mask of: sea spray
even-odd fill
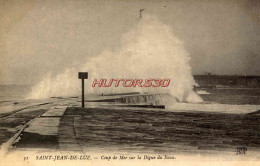
[[[92,93],[96,94],[133,92],[152,93],[168,93],[175,97],[179,102],[201,102],[202,100],[193,90],[193,86],[196,84],[191,73],[191,68],[189,64],[190,59],[189,55],[184,48],[183,43],[175,37],[170,27],[162,23],[152,16],[146,15],[141,21],[122,37],[121,49],[114,51],[106,50],[98,56],[91,58],[82,68],[77,71],[76,69],[67,69],[62,73],[55,76],[48,74],[42,80],[32,88],[32,90],[28,96],[28,98],[46,98],[54,96],[68,96],[80,94],[80,82],[77,78],[78,71],[89,71],[89,78],[86,82],[86,93]],[[146,79],[153,78],[164,79],[166,78],[171,80],[171,84],[167,87],[148,88],[142,87],[108,87],[104,88],[97,87],[93,88],[91,85],[94,79],[102,79],[100,78],[131,79]]]

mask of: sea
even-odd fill
[[[10,112],[28,107],[34,105],[35,103],[44,102],[40,100],[28,99],[26,98],[31,89],[31,85],[24,85],[11,84],[7,85],[0,85],[0,114],[4,114]]]
[[[27,94],[30,92],[31,86],[32,85],[23,85],[11,84],[9,85],[0,85],[0,103],[9,102],[14,102],[18,101],[23,100],[25,99]]]
[[[235,87],[217,87],[213,88],[212,87],[208,88],[198,88],[197,93],[202,97],[204,101],[203,105],[207,104],[207,110],[210,104],[214,104],[231,105],[260,105],[260,88]],[[12,84],[8,85],[0,85],[0,114],[3,113],[13,111],[14,109],[18,109],[27,106],[36,102],[40,102],[42,100],[26,99],[27,94],[31,91],[31,85],[23,85]],[[187,105],[187,108],[192,106],[185,104],[181,104],[181,108],[185,109],[186,105]],[[172,106],[173,109],[176,106]],[[198,107],[199,110],[202,107]],[[242,110],[245,107],[241,107]]]

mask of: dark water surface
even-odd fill
[[[260,103],[260,88],[221,88],[223,89],[218,88],[206,89],[206,88],[202,90],[204,90],[210,93],[210,94],[203,95],[199,95],[205,100],[203,101],[207,101],[216,102],[222,104],[234,104],[241,105],[246,104],[259,105]]]

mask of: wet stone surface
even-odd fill
[[[39,110],[35,110],[27,111],[29,110],[24,110],[20,112],[12,114],[7,117],[0,118],[0,145],[7,141],[17,132],[21,129],[21,127],[32,119],[42,114],[48,110],[45,109],[37,109]]]
[[[95,108],[90,109],[74,108],[68,108],[63,118],[74,116],[73,122],[76,139],[85,152],[92,150],[109,150],[135,152],[186,152],[205,151],[209,150],[216,151],[227,151],[234,152],[237,146],[242,146],[260,148],[260,125],[259,127],[260,117],[258,112],[251,114],[242,115],[236,114],[210,113],[172,112],[141,110],[119,110]]]

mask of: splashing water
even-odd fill
[[[100,55],[92,58],[82,67],[80,71],[89,71],[89,78],[86,82],[86,89],[87,93],[96,93],[98,94],[105,93],[143,92],[150,93],[168,93],[175,97],[179,102],[201,102],[202,100],[192,89],[194,84],[196,84],[191,73],[191,68],[189,64],[190,57],[184,48],[183,43],[176,38],[169,27],[160,22],[154,17],[148,15],[141,20],[136,26],[122,37],[122,45],[121,49],[114,52],[107,50]],[[75,69],[67,69],[62,73],[54,76],[50,73],[45,76],[42,81],[35,85],[27,98],[46,98],[54,96],[67,96],[80,94],[80,80],[77,79],[77,75],[78,71]],[[97,87],[93,88],[91,85],[94,79],[102,79],[100,78],[129,79],[144,79],[155,78],[164,79],[169,78],[171,82],[169,87],[152,88],[136,87],[127,88],[123,87]]]

